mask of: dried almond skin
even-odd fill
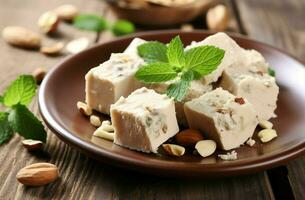
[[[25,185],[32,186],[41,186],[52,182],[56,180],[57,179],[59,174],[58,169],[55,165],[48,163],[37,163],[30,165],[23,168],[17,173],[16,177],[19,182]]]
[[[43,144],[41,141],[28,139],[27,140],[23,140],[22,142],[23,146],[29,150],[29,151],[33,151],[41,149],[41,148]]]
[[[37,33],[22,27],[16,26],[10,26],[5,28],[4,28],[2,32],[3,39],[7,42],[12,45],[18,46],[23,48],[36,49],[40,47],[41,43],[41,37]]]
[[[187,147],[188,146],[193,146],[199,141],[204,139],[202,135],[199,131],[192,129],[186,129],[186,130],[179,132],[175,137],[177,144]]]
[[[75,6],[70,4],[64,4],[66,5],[62,5],[56,8],[54,11],[60,19],[68,21],[72,21],[78,14],[79,13],[79,9]]]

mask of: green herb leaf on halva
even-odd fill
[[[146,65],[142,67],[136,72],[135,77],[139,80],[146,83],[158,83],[163,82],[174,79],[177,75],[177,72],[167,63],[161,63],[155,62],[157,63],[151,63]]]
[[[167,50],[167,55],[169,64],[174,66],[177,67],[181,68],[184,66],[185,62],[184,49],[183,44],[179,36],[176,36],[169,44]]]
[[[141,45],[137,48],[139,56],[143,58],[146,62],[168,62],[167,53],[167,47],[165,44],[155,41],[151,42],[147,42]]]

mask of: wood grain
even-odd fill
[[[305,60],[305,15],[304,11],[305,7],[305,1],[297,0],[285,1],[271,0],[267,1],[263,0],[248,0],[246,1],[236,1],[240,14],[243,25],[248,35],[253,38],[277,47],[295,56],[304,62]],[[288,176],[296,199],[305,199],[305,190],[304,186],[305,182],[305,158],[304,156],[293,161],[288,164]]]

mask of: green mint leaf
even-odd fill
[[[268,74],[273,77],[275,77],[275,73],[276,75],[275,70],[273,70],[273,69],[269,67],[268,70]]]
[[[37,119],[34,115],[26,106],[20,104],[14,105],[8,116],[8,121],[13,130],[18,133],[26,139],[41,140],[39,141],[46,142],[46,132],[42,123],[42,122]]]
[[[148,42],[138,46],[138,48],[137,46],[139,56],[140,56],[147,62],[168,62],[167,55],[167,47],[165,44],[155,41],[153,42]]]
[[[161,63],[155,62],[157,63],[151,63],[142,67],[136,72],[135,77],[139,80],[146,83],[158,83],[163,82],[174,79],[177,75],[177,72],[167,63]]]
[[[36,83],[33,77],[34,76],[26,75],[20,75],[16,80],[12,82],[8,88],[6,90],[4,94],[3,101],[4,105],[8,106],[10,107],[19,103],[23,105],[28,105],[31,101],[36,92],[36,87],[37,89]]]
[[[8,113],[4,112],[0,112],[0,145],[4,143],[10,139],[13,135],[13,130],[10,126],[8,120]]]
[[[125,35],[135,32],[135,28],[134,24],[126,20],[120,20],[116,21],[112,27],[112,29],[111,29],[114,35],[119,36]]]
[[[4,96],[0,96],[0,103],[3,103],[4,98],[2,97]]]
[[[200,47],[192,48],[185,52],[186,60],[186,65],[188,69],[195,71],[202,75],[206,75],[209,74],[214,71],[221,62],[224,56],[225,52],[225,51],[221,49],[214,46],[202,46]]]
[[[173,39],[172,39],[168,46],[167,51],[167,55],[169,63],[172,65],[180,67],[180,68],[184,66],[185,62],[184,49],[183,44],[179,36],[177,36]]]
[[[194,80],[194,74],[192,71],[188,71],[183,74],[182,75],[180,80],[175,83],[171,84],[167,89],[167,94],[169,97],[173,97],[176,101],[181,102],[184,98],[187,92],[188,88],[190,84],[190,81]]]
[[[91,31],[99,32],[107,28],[107,24],[106,20],[102,17],[98,15],[90,14],[80,14],[74,18],[73,25],[78,28],[81,29]]]

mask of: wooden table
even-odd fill
[[[241,199],[272,199],[281,197],[287,199],[305,199],[305,158],[302,157],[283,166],[263,172],[238,177],[222,178],[206,180],[186,180],[174,178],[159,178],[122,170],[96,162],[60,141],[55,135],[48,131],[48,141],[44,148],[44,151],[36,154],[30,153],[21,146],[21,138],[16,134],[8,143],[0,146],[0,199],[95,199]],[[268,43],[285,50],[301,59],[305,60],[305,0],[228,0],[224,2],[230,10],[231,18],[229,31],[245,34],[252,38]],[[64,3],[72,3],[80,7],[83,12],[91,12],[101,14],[110,20],[115,20],[115,16],[102,1],[94,0],[54,0],[50,1],[44,0],[2,0],[0,8],[0,30],[9,25],[20,25],[36,30],[37,17],[42,13]],[[49,69],[65,57],[47,57],[35,51],[28,51],[12,47],[0,39],[0,53],[1,57],[0,68],[0,92],[14,79],[20,74],[31,73],[36,67],[45,67]],[[60,179],[53,183],[43,187],[25,187],[16,181],[15,176],[19,169],[29,164],[43,161],[53,163],[60,168]],[[98,36],[93,33],[78,30],[63,22],[59,28],[59,34],[54,38],[45,37],[44,42],[51,42],[57,40],[67,41],[83,36],[88,37],[93,43],[100,42],[114,38],[110,33],[103,33]],[[31,106],[32,110],[39,115],[36,100]],[[200,19],[194,23],[198,27]]]

